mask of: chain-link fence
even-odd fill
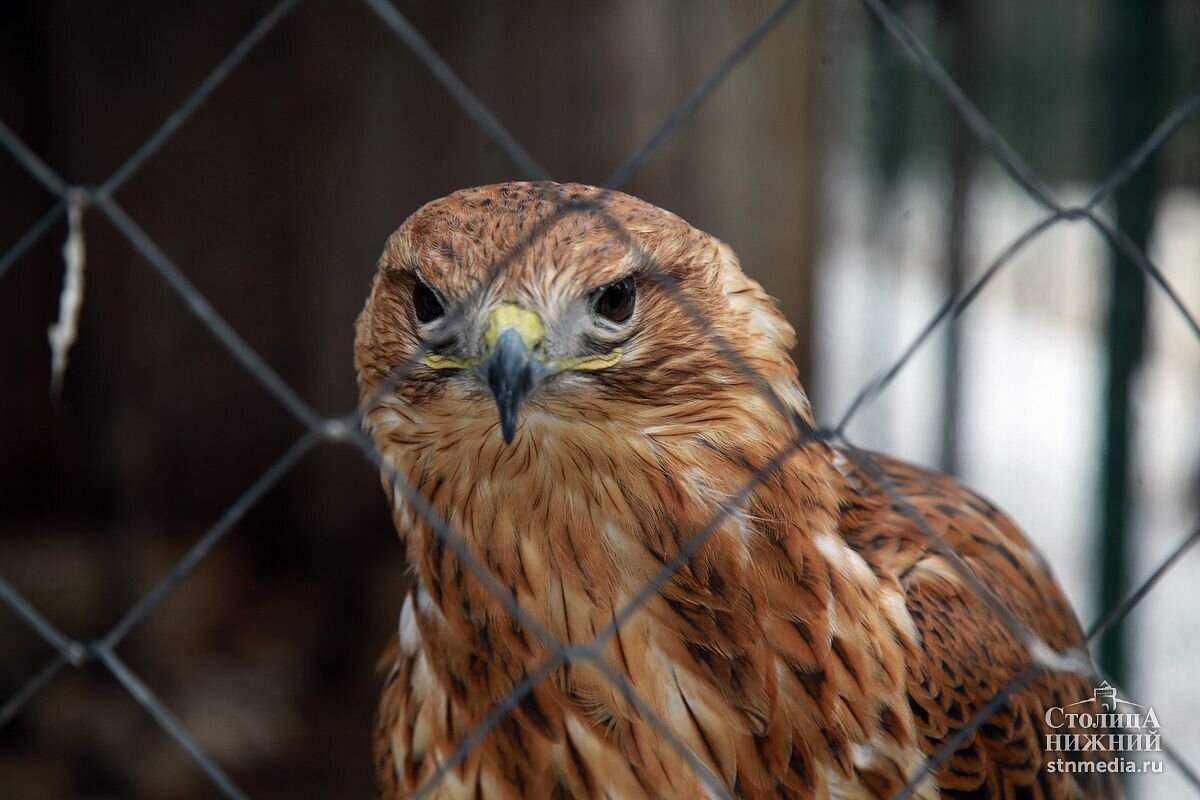
[[[251,484],[159,583],[98,639],[81,642],[64,633],[0,577],[0,596],[57,654],[0,708],[0,725],[6,724],[65,668],[99,662],[185,750],[226,798],[246,796],[173,714],[116,653],[118,646],[204,559],[258,501],[312,449],[327,442],[348,443],[385,473],[395,488],[476,577],[552,654],[482,718],[414,797],[427,797],[485,735],[550,673],[567,663],[587,663],[603,674],[719,798],[730,791],[603,656],[601,646],[684,566],[714,531],[748,499],[758,485],[800,447],[817,440],[839,445],[878,481],[889,497],[940,549],[964,580],[992,609],[1028,651],[1031,667],[1019,674],[944,743],[896,797],[906,797],[1013,695],[1045,671],[1073,671],[1093,676],[1087,652],[1057,652],[1018,619],[948,546],[867,454],[846,436],[847,424],[888,387],[934,333],[960,316],[1023,248],[1061,222],[1086,221],[1165,296],[1200,342],[1200,325],[1155,263],[1120,227],[1101,213],[1100,208],[1200,107],[1200,90],[1191,94],[1079,205],[1064,205],[996,130],[900,17],[881,0],[864,0],[865,6],[918,71],[930,81],[1015,183],[1045,210],[1042,217],[1008,245],[972,283],[947,299],[896,360],[860,391],[832,428],[814,429],[797,416],[688,299],[670,275],[651,260],[649,274],[695,324],[706,330],[714,346],[794,427],[794,433],[700,528],[687,536],[679,550],[593,641],[561,643],[525,610],[418,491],[391,468],[360,429],[363,417],[380,395],[395,388],[425,352],[398,366],[372,399],[346,415],[324,418],[248,345],[116,200],[116,194],[164,145],[296,7],[300,0],[282,0],[246,33],[178,109],[100,186],[78,186],[60,176],[0,121],[0,143],[47,191],[56,202],[0,258],[0,276],[65,218],[78,246],[83,213],[100,214],[116,228],[244,369],[304,427],[304,433]],[[508,156],[524,178],[545,180],[550,176],[473,93],[415,27],[387,0],[365,0],[366,5],[420,60],[479,128]],[[643,145],[614,170],[603,186],[616,189],[661,148],[739,65],[799,4],[799,0],[785,0],[711,70]],[[1183,538],[1158,568],[1115,608],[1088,629],[1088,644],[1129,614],[1200,537],[1200,527]],[[608,215],[603,200],[582,202],[563,196],[553,220],[581,212]],[[1167,730],[1162,750],[1200,793],[1200,777],[1169,745]],[[493,281],[528,241],[492,266]],[[82,248],[66,259],[81,268]],[[531,241],[546,229],[544,225],[530,233]],[[620,221],[609,215],[613,228],[620,231]],[[70,308],[63,315],[70,329]]]

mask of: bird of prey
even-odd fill
[[[374,763],[381,797],[452,798],[888,798],[913,780],[916,798],[1085,798],[1118,796],[1117,782],[1103,772],[1064,772],[1047,766],[1045,711],[1091,696],[1092,682],[1080,672],[1041,670],[979,723],[972,718],[1016,677],[1036,664],[1029,642],[1063,653],[1083,645],[1080,625],[1040,556],[1004,514],[953,479],[891,459],[840,450],[813,432],[811,410],[789,354],[795,333],[759,284],[745,275],[730,247],[663,209],[627,195],[579,184],[504,183],[460,191],[419,208],[388,240],[356,331],[355,359],[367,428],[381,456],[383,482],[412,573],[395,640],[383,658],[387,675],[377,716]],[[588,657],[546,662],[559,654],[540,632],[599,657],[634,690],[627,693]],[[482,564],[537,625],[526,624],[478,578],[466,559]],[[926,760],[948,741],[953,752],[924,778]],[[1065,754],[1106,768],[1110,753]],[[662,583],[654,578],[676,558],[683,563]],[[510,694],[531,680],[534,688],[512,703]]]

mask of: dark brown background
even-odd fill
[[[253,348],[324,415],[353,408],[352,328],[385,236],[421,203],[464,186],[522,177],[381,21],[361,4],[314,0],[286,19],[181,130],[117,195],[117,199]],[[61,402],[50,402],[46,329],[57,313],[63,224],[0,281],[0,572],[70,637],[99,637],[303,430],[231,357],[98,211],[87,212],[86,303]],[[119,649],[120,654],[251,797],[365,797],[370,791],[369,733],[376,688],[374,660],[393,627],[405,573],[374,470],[350,448],[324,444],[308,455]],[[556,177],[598,183],[643,142],[710,68],[771,9],[773,4],[543,2],[404,3],[399,6],[531,153]],[[99,184],[168,116],[270,3],[50,3],[6,4],[0,29],[0,117],[69,183]],[[729,240],[805,329],[822,117],[809,75],[820,67],[816,8],[797,11],[626,187]],[[215,791],[178,746],[99,667],[61,673],[0,735],[0,796],[25,798],[212,797]],[[47,194],[7,156],[0,158],[0,246],[6,247],[52,203]],[[13,615],[0,611],[0,692],[6,698],[52,655]]]

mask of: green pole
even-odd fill
[[[946,157],[951,183],[947,218],[949,222],[943,255],[944,290],[948,296],[962,291],[965,280],[965,246],[967,231],[967,207],[974,151],[974,138],[951,110],[950,117],[943,124],[949,136],[946,146]],[[943,44],[943,62],[968,95],[976,93],[975,66],[978,44],[974,5],[956,0],[939,0],[936,7],[939,21],[939,34]],[[962,363],[960,329],[955,321],[945,327],[945,342],[942,354],[942,405],[939,467],[947,474],[957,474],[959,467],[958,445],[961,415],[961,377]]]
[[[1102,616],[1119,604],[1130,589],[1128,533],[1131,501],[1131,465],[1133,453],[1133,384],[1144,355],[1146,319],[1146,279],[1134,264],[1114,250],[1109,267],[1111,292],[1107,317],[1107,381],[1104,413],[1101,482],[1100,580],[1099,591]],[[1099,71],[1106,79],[1099,96],[1104,98],[1103,118],[1110,147],[1102,154],[1112,167],[1131,153],[1159,121],[1160,88],[1166,77],[1163,60],[1166,47],[1162,0],[1112,0],[1100,56],[1108,62],[1108,69]],[[1116,221],[1135,243],[1145,249],[1153,226],[1156,183],[1153,159],[1129,179],[1115,194]],[[1100,667],[1120,684],[1127,680],[1127,648],[1124,625],[1116,624],[1100,640],[1097,654]]]

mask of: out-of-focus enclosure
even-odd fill
[[[967,126],[960,112],[859,2],[804,0],[773,24],[720,85],[621,187],[725,239],[783,307],[801,337],[795,356],[821,422],[834,427],[864,385],[898,357],[949,297],[982,275],[1046,211]],[[207,100],[114,194],[117,202],[253,350],[323,416],[353,410],[352,327],[385,237],[419,204],[462,187],[524,177],[368,3],[310,0],[284,15]],[[1200,481],[1200,341],[1165,293],[1085,219],[1054,223],[1012,256],[952,325],[942,326],[847,429],[858,443],[952,471],[1014,514],[1063,580],[1086,628],[1137,587],[1196,527]],[[71,639],[102,637],[304,432],[103,215],[85,205],[86,280],[79,332],[60,395],[52,395],[47,330],[59,313],[65,221],[0,271],[0,576]],[[394,626],[406,570],[374,468],[352,447],[325,443],[307,452],[120,644],[118,654],[250,797],[361,797],[370,794],[369,736],[377,683],[373,664]],[[1172,114],[1192,114],[1096,207],[1150,257],[1193,314],[1200,305],[1200,3],[1190,0],[992,3],[915,0],[890,5],[1062,203],[1080,206]],[[772,1],[396,2],[395,7],[554,178],[599,184],[654,134],[702,79],[778,8]],[[102,185],[272,7],[270,1],[202,3],[17,2],[0,11],[0,122],[71,185]],[[214,797],[209,779],[103,666],[67,667],[23,703],[0,730],[0,796],[25,798]],[[1164,737],[1185,760],[1200,761],[1198,554],[1189,551],[1096,649],[1101,668],[1160,714]],[[0,153],[0,255],[56,203],[27,169]],[[7,606],[0,611],[0,703],[12,698],[56,653]],[[1190,797],[1183,764],[1132,784],[1143,797]]]

